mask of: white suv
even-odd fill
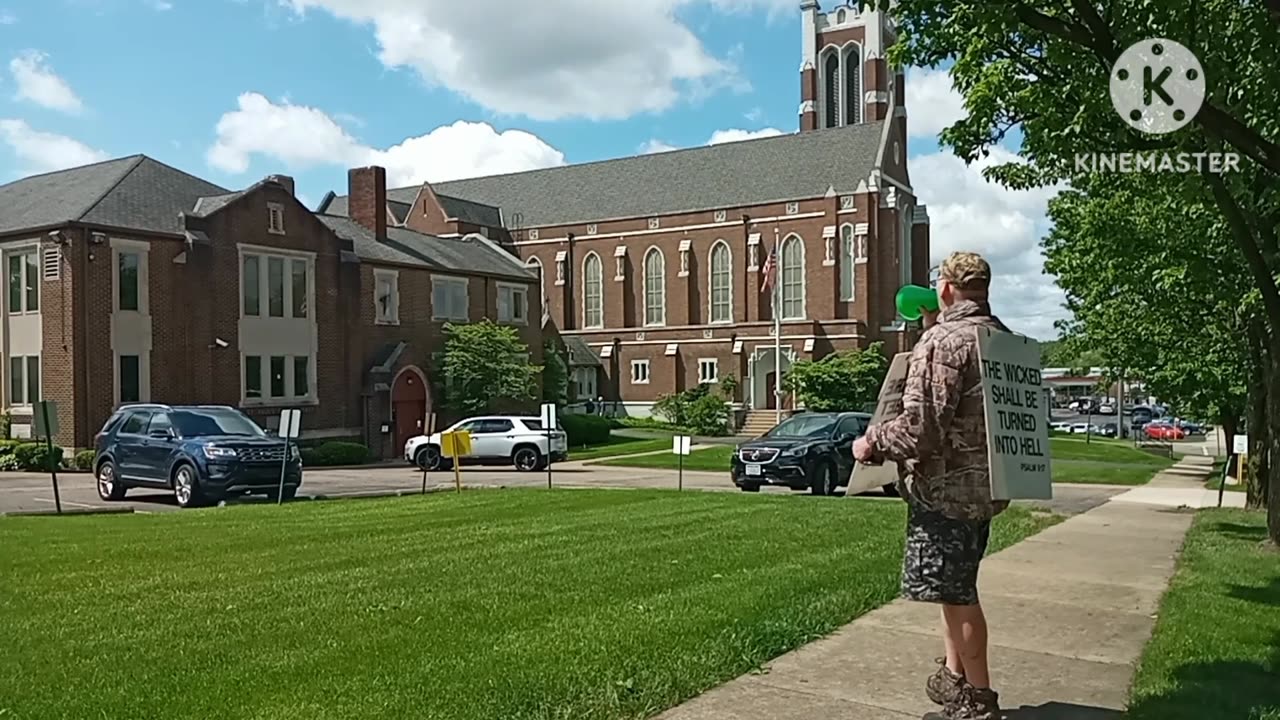
[[[548,461],[559,462],[567,459],[567,438],[563,431],[556,429],[548,435],[539,418],[516,416],[488,416],[467,419],[458,423],[442,432],[469,431],[471,438],[472,454],[459,460],[464,464],[512,464],[517,470],[529,472],[544,469]],[[441,456],[441,432],[429,436],[421,435],[410,438],[404,447],[404,457],[408,462],[430,470],[449,469],[452,461]]]

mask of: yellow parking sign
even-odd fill
[[[469,431],[444,432],[441,437],[442,452],[443,456],[455,459],[468,456],[472,453],[471,438]]]

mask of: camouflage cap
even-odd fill
[[[940,276],[956,287],[963,290],[981,290],[989,288],[991,273],[990,267],[986,260],[976,253],[968,252],[952,252],[941,265]]]

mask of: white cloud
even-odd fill
[[[361,143],[321,109],[285,102],[275,103],[258,93],[243,93],[238,100],[238,109],[224,114],[216,125],[217,139],[206,155],[209,163],[216,168],[233,173],[246,172],[254,155],[270,158],[294,169],[335,165],[349,167],[376,164],[387,168],[389,182],[398,186],[518,171],[564,164],[564,155],[531,133],[518,130],[499,132],[488,124],[459,121],[381,150]]]
[[[173,7],[172,3],[165,0],[151,0],[150,4],[152,8],[158,11],[167,11],[172,9]]]
[[[931,224],[931,264],[938,265],[950,252],[961,250],[979,252],[991,263],[993,271],[992,298],[993,310],[1013,329],[1040,339],[1057,338],[1052,322],[1070,315],[1062,306],[1064,296],[1052,277],[1043,273],[1043,256],[1039,243],[1049,228],[1046,216],[1047,201],[1057,193],[1057,188],[1043,188],[1026,191],[1013,191],[983,179],[982,168],[1018,159],[1015,154],[1001,147],[994,147],[990,156],[968,166],[953,154],[944,152],[913,157],[910,162],[917,196],[928,208]]]
[[[910,136],[935,139],[942,130],[967,116],[960,93],[955,90],[947,70],[924,68],[914,68],[909,70],[905,79],[906,106],[908,113],[908,132]]]
[[[794,9],[792,0],[631,0],[627,2],[601,2],[597,0],[539,0],[533,3],[504,0],[278,0],[299,14],[316,9],[358,24],[370,26],[380,47],[380,60],[386,67],[414,69],[428,84],[442,86],[494,112],[551,121],[564,118],[615,119],[668,109],[682,97],[699,98],[722,87],[740,91],[744,85],[732,55],[717,58],[682,19],[684,9],[700,5],[724,12]]]
[[[0,25],[12,25],[17,23],[18,19],[15,15],[8,11],[0,10]]]
[[[738,129],[727,129],[715,131],[709,140],[707,144],[711,145],[755,139],[780,136],[784,132],[775,128],[769,127],[753,131]]]
[[[9,69],[18,87],[15,99],[31,101],[43,107],[70,113],[78,113],[83,109],[82,102],[67,83],[49,67],[47,55],[35,50],[27,50],[20,53],[10,61]]]
[[[640,146],[639,151],[642,154],[652,154],[672,151],[680,148],[659,139],[651,139]]]
[[[10,147],[19,160],[23,174],[37,174],[101,161],[108,158],[107,154],[66,136],[36,130],[21,119],[0,119],[0,139]]]

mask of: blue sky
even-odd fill
[[[313,207],[327,190],[344,191],[347,167],[384,164],[393,184],[401,185],[622,156],[796,130],[799,100],[800,16],[798,0],[539,0],[533,3],[516,0],[0,0],[0,180],[140,152],[235,190],[274,172],[294,175],[300,196]],[[1007,277],[1011,324],[1039,337],[1051,337],[1061,295],[1040,276],[1045,193],[1010,193],[983,181],[978,171],[937,148],[936,133],[964,112],[944,70],[908,71],[909,154],[918,195],[931,208],[935,262],[952,249],[978,249]]]

